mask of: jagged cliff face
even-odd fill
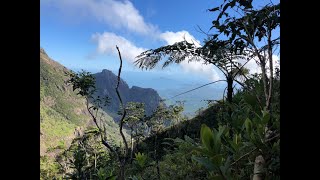
[[[151,115],[153,112],[157,107],[158,106],[161,99],[157,91],[151,88],[143,88],[135,86],[132,86],[131,90],[130,88],[129,101],[137,102],[141,102],[145,104],[145,108],[146,112],[147,115]]]
[[[158,93],[154,89],[148,88],[143,88],[134,86],[130,89],[128,85],[122,78],[119,84],[119,91],[122,99],[124,103],[131,102],[141,102],[145,104],[146,112],[147,115],[151,115],[152,113],[157,107],[161,99]],[[109,106],[105,107],[105,111],[116,119],[120,118],[117,114],[120,106],[120,103],[115,90],[116,85],[117,81],[117,76],[108,70],[104,69],[103,71],[94,75],[96,79],[96,85],[97,91],[96,96],[102,97],[107,96],[111,98],[111,102]]]
[[[116,88],[117,82],[117,76],[110,71],[105,69],[102,72],[94,74],[94,76],[96,79],[96,87],[97,91],[96,96],[104,97],[107,96],[111,99],[111,103],[106,107],[103,109],[107,112],[113,117],[116,119],[118,118],[117,111],[118,111],[120,106],[120,102],[117,96],[115,88]],[[119,84],[119,90],[123,103],[128,102],[128,100],[127,96],[129,93],[129,87],[127,83],[121,79],[121,80]]]

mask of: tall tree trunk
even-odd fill
[[[268,95],[269,97],[268,92],[268,80],[266,72],[266,68],[265,57],[261,57],[264,59],[259,61],[261,62],[260,63],[262,72],[262,78],[264,90],[266,105],[267,108]]]
[[[228,101],[227,108],[227,112],[229,117],[229,121],[233,120],[231,119],[232,111],[231,105],[233,102],[233,77],[232,73],[229,73],[227,77],[226,76],[227,84],[227,103]],[[232,128],[230,132],[230,137],[233,137],[233,133]],[[229,122],[228,123],[229,125]]]
[[[260,155],[256,157],[254,167],[254,171],[253,180],[263,180],[265,177],[265,172],[264,168],[265,164],[265,161],[262,155]]]
[[[122,67],[122,59],[120,51],[117,45],[116,48],[118,52],[120,61],[120,65],[117,78],[117,85],[115,89],[121,106],[123,110],[119,125],[120,126],[119,131],[125,146],[125,152],[123,157],[121,158],[120,154],[119,153],[118,157],[120,164],[120,169],[118,179],[120,180],[124,180],[125,178],[125,168],[126,162],[128,155],[128,144],[125,137],[123,133],[123,129],[124,119],[126,115],[126,107],[125,109],[123,103],[118,87],[119,89],[119,86],[121,78],[120,78]]]
[[[267,110],[271,111],[270,110],[271,100],[272,96],[273,84],[273,64],[272,49],[271,32],[272,31],[269,26],[268,31],[268,53],[269,61],[270,75],[269,90],[267,102],[266,107],[267,105]]]
[[[228,75],[227,80],[227,99],[228,103],[230,103],[231,105],[233,98],[232,100],[233,96],[233,79],[232,75]]]
[[[255,54],[258,58],[260,63],[260,67],[262,72],[261,71],[263,84],[265,98],[266,104],[268,100],[268,80],[266,70],[266,57],[260,54],[255,44],[254,44],[252,39],[250,39],[250,43],[254,48]]]

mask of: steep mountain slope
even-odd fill
[[[143,88],[134,86],[130,89],[128,85],[122,78],[119,85],[119,91],[122,99],[124,103],[132,101],[137,102],[141,102],[145,104],[146,112],[147,115],[151,115],[158,105],[161,99],[158,93],[154,89],[148,88]],[[104,69],[102,72],[94,74],[96,81],[96,85],[97,91],[96,96],[104,97],[107,96],[111,98],[111,104],[103,109],[116,120],[120,117],[117,115],[120,105],[120,103],[115,90],[116,85],[117,81],[117,76],[109,70]]]
[[[65,83],[68,77],[64,74],[69,71],[69,70],[49,57],[43,49],[40,49],[40,126],[41,130],[40,139],[40,155],[47,155],[54,156],[58,150],[54,150],[57,148],[65,149],[69,145],[77,133],[81,133],[86,127],[90,126],[92,122],[86,109],[85,103],[85,99],[81,97],[71,90],[73,88]],[[113,139],[118,139],[118,126],[108,114],[104,113],[104,118],[107,123],[107,129]]]

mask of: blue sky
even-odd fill
[[[109,69],[114,71],[118,68],[119,62],[116,52],[115,45],[119,45],[124,61],[123,71],[141,71],[132,64],[135,56],[148,49],[158,47],[180,41],[184,38],[200,43],[206,36],[197,30],[197,24],[205,31],[209,30],[215,15],[205,10],[220,5],[221,1],[213,0],[200,0],[196,1],[188,0],[121,0],[40,0],[40,44],[51,58],[72,69],[85,69],[91,71],[100,71],[103,69]],[[207,66],[195,62],[193,63],[183,63],[179,65],[175,65],[163,70],[159,68],[152,70],[152,71],[171,76],[182,76],[186,78],[190,77],[210,81],[223,78],[221,73],[212,66]],[[146,75],[149,72],[143,71]]]

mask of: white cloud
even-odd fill
[[[92,35],[92,39],[97,43],[97,52],[101,54],[112,54],[118,56],[116,48],[115,48],[117,44],[120,48],[121,52],[123,58],[131,63],[135,61],[135,57],[148,49],[141,47],[137,47],[135,44],[121,36],[119,36],[113,33],[107,32],[102,33],[104,34],[97,33]],[[199,75],[207,78],[211,81],[215,81],[219,80],[224,79],[223,75],[219,71],[214,65],[210,64],[204,64],[203,61],[194,61],[188,62],[188,58],[187,60],[182,61],[179,65],[185,73],[191,73],[189,74]],[[193,42],[199,46],[200,46],[200,42],[187,31],[171,32],[160,33],[160,38],[168,44],[174,44],[175,42],[179,42],[185,39],[189,42]],[[262,73],[260,68],[254,59],[246,63],[245,67],[248,68],[251,74],[258,73]],[[280,67],[279,62],[279,57],[273,54],[274,68]],[[238,60],[239,63],[244,63],[246,61]]]
[[[278,68],[280,69],[280,57],[276,55],[273,54],[272,56],[273,66],[273,72],[275,76],[275,69]],[[269,61],[266,66],[268,75],[270,75],[270,71],[268,70],[270,70]]]
[[[118,28],[126,28],[127,30],[141,34],[154,34],[157,32],[157,28],[153,25],[145,22],[143,16],[141,16],[139,12],[133,5],[130,1],[126,0],[122,1],[112,0],[55,0],[51,1],[46,1],[42,2],[51,5],[55,5],[67,15],[71,15],[78,20],[81,16],[88,17],[93,17],[100,21],[101,21],[113,27]]]
[[[214,81],[222,79],[217,72],[216,68],[211,64],[206,64],[202,63],[205,61],[194,61],[188,62],[188,60],[184,60],[186,61],[183,61],[179,64],[181,68],[182,68],[184,72],[207,77],[210,81]],[[200,47],[200,41],[198,40],[187,31],[183,30],[184,31],[173,32],[167,31],[163,33],[160,34],[160,38],[164,40],[169,45],[171,45],[177,42],[183,41],[184,39],[190,43],[194,43],[197,47]]]
[[[272,57],[274,62],[274,66],[276,69],[276,67],[280,69],[280,57],[276,55],[272,55]]]
[[[93,35],[92,36],[92,40],[97,43],[97,52],[101,54],[112,54],[118,57],[118,53],[116,49],[116,44],[119,48],[123,59],[127,60],[132,63],[135,59],[134,58],[142,52],[148,50],[143,48],[135,46],[133,43],[126,39],[113,33],[107,32],[102,33],[104,34],[97,33]]]
[[[43,1],[51,5],[54,5],[64,12],[64,14],[74,17],[78,20],[84,17],[93,17],[106,24],[116,28],[126,28],[128,31],[155,37],[166,42],[166,43],[171,45],[177,42],[184,40],[184,38],[190,43],[194,42],[198,46],[200,46],[200,41],[196,40],[189,32],[184,30],[176,32],[167,31],[163,33],[160,33],[156,26],[145,22],[144,19],[139,12],[130,1],[126,0],[122,1],[112,0],[50,0],[46,1]],[[97,53],[102,54],[110,54],[118,56],[115,46],[118,45],[121,51],[121,53],[124,59],[132,63],[135,57],[147,49],[140,47],[138,47],[133,43],[123,37],[110,32],[101,33],[92,34],[92,38],[97,45]],[[201,74],[208,77],[211,81],[219,78],[212,65],[205,65],[200,62],[192,62],[188,63],[186,59],[180,65],[185,72],[196,74]],[[88,57],[94,58],[96,54],[92,54]]]
[[[96,18],[98,20],[114,28],[123,29],[140,34],[146,35],[150,37],[155,37],[166,42],[167,45],[171,45],[177,42],[183,41],[184,39],[191,43],[194,43],[197,47],[201,46],[200,41],[190,34],[188,31],[184,30],[176,32],[168,31],[161,33],[154,24],[145,22],[144,18],[129,0],[117,1],[119,0],[42,0],[40,4],[45,4],[57,7],[64,12],[64,15],[71,15],[72,18],[79,21],[84,17]],[[118,56],[115,46],[118,45],[121,51],[121,53],[124,59],[132,63],[135,59],[134,58],[142,52],[148,49],[139,47],[138,47],[133,43],[123,37],[110,32],[101,33],[92,34],[92,38],[97,44],[97,53],[104,54],[111,54]],[[189,62],[186,60],[179,64],[183,71],[192,74],[205,76],[212,81],[215,81],[224,78],[220,74],[218,69],[212,64],[203,64],[203,61],[195,61]],[[260,67],[252,60],[244,66],[249,69],[251,73],[261,73]],[[273,55],[275,67],[279,67],[279,56]],[[88,56],[93,59],[96,54],[92,54]]]
[[[244,67],[248,69],[250,74],[261,73],[261,69],[259,65],[257,64],[258,60],[258,58],[253,58],[255,59],[250,60]],[[275,72],[275,69],[278,68],[280,69],[280,60],[279,56],[275,55],[272,55],[273,63],[273,72]],[[267,62],[266,67],[268,76],[269,74],[270,76],[269,72],[270,74],[269,68],[270,70],[269,66],[269,62]],[[245,61],[243,60],[239,60],[237,61],[243,64]]]
[[[261,73],[261,69],[260,68],[254,59],[250,60],[244,67],[250,70],[249,71],[250,74]],[[238,62],[242,62],[243,65],[243,62],[241,61]]]
[[[195,38],[187,31],[183,30],[181,31],[175,32],[167,31],[165,32],[160,34],[160,38],[164,40],[165,40],[168,45],[171,45],[177,42],[183,41],[185,37],[186,42],[193,43],[198,47],[200,47],[200,41]]]
[[[216,81],[222,79],[217,72],[215,66],[211,64],[203,64],[203,62],[199,61],[194,61],[188,62],[187,60],[180,62],[180,65],[184,71],[184,72],[188,73],[197,74],[206,77],[211,81]]]

